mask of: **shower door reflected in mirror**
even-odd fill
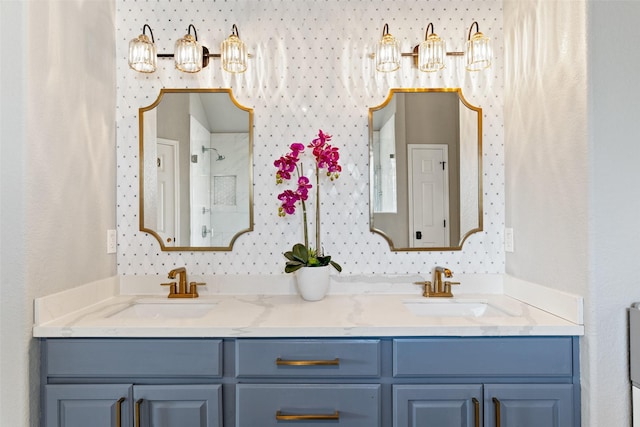
[[[252,110],[237,104],[229,89],[163,89],[154,104],[140,109],[140,193],[140,229],[153,235],[159,241],[162,250],[230,250],[238,236],[253,229],[252,188]]]
[[[482,126],[481,109],[470,105],[463,97],[460,89],[392,89],[386,101],[381,105],[369,109],[370,155],[370,230],[384,237],[394,251],[441,250],[460,250],[467,236],[482,230],[481,144]]]

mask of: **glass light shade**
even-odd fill
[[[400,68],[400,49],[398,41],[390,34],[386,33],[378,43],[376,49],[376,70],[382,72],[391,72]]]
[[[440,70],[445,67],[444,60],[446,53],[445,42],[438,36],[432,33],[419,46],[418,57],[418,67],[420,71],[427,72],[434,72]]]
[[[178,70],[189,73],[195,73],[201,71],[203,64],[203,50],[201,44],[190,34],[188,34],[177,40],[175,45],[174,56],[175,65]]]
[[[238,36],[234,34],[232,34],[221,43],[221,56],[222,66],[225,71],[233,73],[241,73],[247,70],[247,57],[248,57],[245,43],[240,40]]]
[[[487,68],[491,66],[492,51],[491,42],[489,38],[485,36],[480,32],[476,32],[466,43],[465,56],[466,69],[469,71],[479,71]]]
[[[157,57],[155,44],[144,34],[142,34],[136,38],[131,40],[129,44],[128,62],[130,68],[138,72],[149,73],[155,72],[157,67]]]

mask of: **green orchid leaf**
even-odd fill
[[[328,266],[331,260],[331,256],[322,256],[317,258],[318,264],[316,265],[322,266]]]
[[[294,258],[306,264],[308,262],[309,258],[308,250],[307,249],[304,245],[300,244],[295,244],[292,251],[293,255]]]
[[[287,262],[285,268],[285,273],[291,273],[296,271],[305,266],[303,263],[293,262]]]
[[[342,267],[337,263],[333,261],[330,261],[330,264],[339,272],[343,271],[342,270]]]

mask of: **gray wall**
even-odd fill
[[[637,71],[640,66],[640,57],[627,48],[640,44],[636,21],[640,13],[640,1],[562,1],[529,0],[504,2],[506,74],[505,103],[506,226],[515,228],[515,252],[506,255],[506,271],[510,275],[557,289],[585,296],[585,336],[581,341],[582,426],[630,426],[631,419],[627,345],[627,308],[633,301],[640,301],[640,251],[637,243],[640,236],[640,168],[639,121]]]
[[[0,295],[0,426],[37,426],[40,412],[39,401],[38,353],[36,343],[31,337],[34,298],[113,276],[116,272],[116,256],[106,254],[106,229],[116,229],[115,206],[116,174],[115,139],[115,1],[109,0],[76,2],[56,0],[11,1],[3,0],[0,4],[0,50],[3,56],[0,68],[0,149],[2,170],[0,228],[2,237],[0,251],[0,271],[2,278]]]

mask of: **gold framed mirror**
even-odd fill
[[[238,104],[230,89],[162,89],[154,104],[139,109],[140,219],[140,230],[156,237],[163,251],[230,251],[239,235],[253,230],[253,110]]]
[[[391,89],[386,100],[380,105],[369,109],[370,189],[370,231],[384,236],[393,251],[428,251],[461,250],[464,242],[470,235],[483,230],[482,181],[482,109],[468,103],[459,88],[419,89]]]

